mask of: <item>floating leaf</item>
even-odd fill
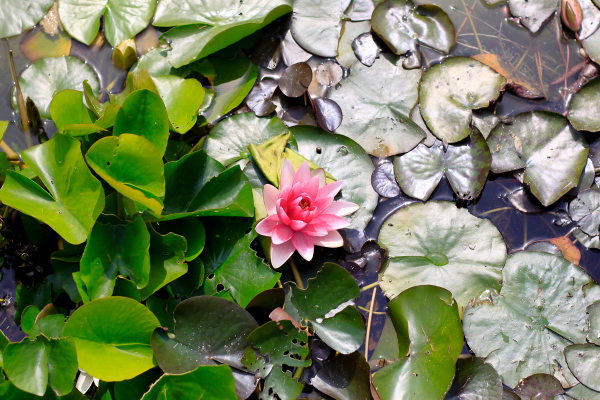
[[[380,275],[380,286],[387,296],[392,299],[405,290],[413,286],[427,284],[438,285],[451,291],[458,304],[461,315],[466,305],[484,289],[500,289],[501,271],[506,259],[506,245],[498,229],[488,219],[480,219],[472,215],[465,209],[459,209],[451,202],[441,202],[416,203],[400,210],[387,220],[379,234],[379,245],[388,248],[389,256],[388,264]]]
[[[556,0],[541,0],[530,2],[527,0],[510,0],[508,1],[511,14],[519,20],[521,24],[527,28],[533,33],[535,33],[539,31],[544,23],[558,10],[560,10],[560,2]]]
[[[417,45],[419,43],[448,54],[455,41],[455,28],[449,16],[438,6],[431,4],[420,5],[414,8],[411,0],[386,0],[379,4],[374,10],[371,21],[374,30],[386,43],[395,54],[402,55],[409,53],[408,57],[404,59],[403,65],[408,68],[420,67],[420,52]]]
[[[510,387],[515,387],[521,379],[536,373],[546,373],[554,375],[565,388],[575,384],[576,380],[567,369],[563,353],[564,348],[571,343],[585,342],[586,306],[600,299],[600,290],[590,277],[579,267],[561,258],[550,254],[535,252],[518,252],[509,257],[503,270],[503,284],[500,294],[489,292],[465,310],[464,317],[465,337],[470,348],[476,355],[487,357],[486,361],[493,365],[502,377],[504,383]],[[520,367],[515,369],[513,361]]]
[[[339,127],[343,119],[343,114],[339,105],[333,100],[325,98],[317,98],[311,100],[317,121],[320,127],[328,131],[332,132]]]
[[[600,392],[593,391],[582,384],[577,384],[571,388],[566,391],[566,395],[558,396],[554,398],[557,400],[569,400],[573,399],[578,400],[600,400]]]
[[[600,223],[600,189],[596,188],[592,188],[579,193],[578,197],[571,202],[569,206],[569,213],[572,220],[576,222],[579,229],[589,236],[598,236],[600,233],[599,229]]]
[[[596,111],[600,106],[600,78],[596,78],[590,82],[579,91],[573,95],[570,105],[569,104],[568,118],[575,129],[593,132],[597,132],[600,131],[600,121],[598,118]]]
[[[369,67],[372,66],[375,61],[379,56],[381,52],[381,48],[379,46],[375,41],[372,33],[367,32],[358,36],[352,43],[352,48],[355,55],[361,63]]]
[[[492,157],[486,141],[475,127],[469,138],[455,144],[448,145],[446,150],[441,141],[436,141],[434,145],[430,147],[420,143],[415,149],[404,155],[395,157],[394,164],[397,180],[404,193],[412,197],[425,201],[430,197],[444,175],[459,198],[469,200],[478,198],[485,184],[492,161]]]
[[[9,0],[3,3],[3,6],[0,12],[0,38],[15,36],[20,34],[24,31],[36,25],[43,18],[54,3],[54,0]]]
[[[566,360],[569,368],[578,381],[594,391],[600,391],[600,383],[597,372],[600,365],[600,346],[593,344],[588,343],[584,344],[573,344],[566,347],[564,351]]]
[[[450,143],[457,142],[467,137],[471,133],[472,110],[487,107],[498,98],[507,80],[485,64],[466,57],[452,57],[430,68],[423,77],[419,90],[419,98],[420,110],[423,118],[435,136]]]
[[[149,208],[155,213],[160,215],[162,208],[162,198],[165,193],[165,183],[161,153],[152,142],[141,136],[124,133],[117,137],[106,137],[99,140],[89,149],[86,158],[93,170],[121,194]]]
[[[471,357],[459,359],[456,364],[456,372],[453,383],[446,398],[455,399],[488,400],[504,400],[503,395],[503,390],[501,378],[492,366],[481,359],[471,356]]]
[[[50,114],[56,125],[59,132],[71,136],[82,136],[106,130],[94,124],[98,118],[93,112],[84,105],[82,93],[74,90],[63,90],[56,95],[50,105]]]
[[[257,84],[256,84],[246,99],[247,106],[254,112],[257,117],[263,117],[270,114],[276,110],[276,105],[271,100],[275,91],[278,87],[278,81],[271,79],[264,79]]]
[[[206,235],[204,226],[200,220],[196,218],[185,218],[177,220],[169,221],[164,221],[159,224],[159,228],[161,232],[166,233],[171,232],[176,234],[185,238],[187,243],[187,248],[185,256],[186,262],[192,261],[200,255],[204,248],[206,239]]]
[[[600,62],[600,29],[586,39],[581,42],[584,49],[591,59],[595,62]]]
[[[358,398],[367,400],[371,399],[370,368],[363,355],[357,352],[347,355],[340,354],[332,360],[324,364],[315,377],[311,381],[312,385],[321,392],[335,399],[340,399],[344,400]]]
[[[86,285],[88,294],[92,300],[110,296],[116,282],[117,274],[128,277],[140,288],[144,287],[148,282],[150,271],[150,257],[148,251],[150,244],[150,237],[142,218],[137,218],[132,221],[122,221],[115,217],[107,216],[96,222],[91,232],[84,252],[81,259],[81,278]]]
[[[176,132],[182,134],[186,133],[196,124],[198,112],[202,106],[206,92],[201,83],[194,78],[186,79],[172,75],[166,76],[158,76],[152,78],[158,93],[164,102],[167,110],[171,128]]]
[[[292,5],[290,0],[270,0],[266,2],[259,0],[247,0],[240,3],[238,0],[227,0],[223,2],[215,3],[209,0],[194,0],[185,4],[175,0],[163,0],[157,5],[153,25],[161,27],[177,26],[166,32],[163,37],[170,40],[172,50],[168,57],[169,63],[178,68],[195,60],[203,58],[234,43],[264,27],[278,18],[292,11]]]
[[[42,118],[51,119],[50,108],[52,100],[56,94],[64,90],[70,89],[82,92],[84,91],[83,84],[84,79],[88,81],[93,93],[97,94],[99,86],[97,78],[91,68],[76,58],[71,56],[64,57],[44,57],[39,59],[25,70],[19,78],[19,84],[24,98],[31,98],[36,105]],[[16,95],[15,93],[12,98],[13,109],[18,110]]]
[[[520,381],[515,389],[515,393],[525,400],[531,399],[550,400],[554,399],[554,397],[564,393],[564,390],[559,380],[552,375],[540,373],[532,375]]]
[[[355,52],[353,44],[356,38],[365,33],[369,33],[371,29],[371,25],[369,21],[354,22],[350,21],[345,21],[342,31],[342,35],[339,41],[337,60],[339,64],[349,69],[357,60],[358,55],[355,55]]]
[[[339,64],[333,61],[326,61],[319,65],[316,70],[316,78],[318,82],[322,85],[327,86],[334,86],[338,84],[343,78],[343,71]]]
[[[370,67],[356,62],[352,67],[350,76],[342,82],[339,89],[331,91],[329,97],[342,107],[342,112],[345,117],[336,132],[349,137],[356,141],[370,154],[380,157],[385,157],[409,151],[425,138],[425,132],[410,120],[409,116],[418,99],[417,89],[422,72],[421,70],[407,70],[402,67],[398,57],[389,55],[383,55]]]
[[[79,140],[57,133],[51,140],[22,152],[23,159],[42,181],[50,194],[35,182],[14,171],[6,171],[6,180],[0,191],[0,200],[5,204],[42,221],[47,224],[70,243],[78,244],[85,241],[95,221],[104,207],[104,191],[99,181],[91,174],[81,154]]]
[[[342,0],[335,0],[324,2],[316,0],[295,0],[294,6],[291,29],[293,37],[298,44],[311,53],[323,57],[336,57],[342,26],[342,20],[344,16],[344,10],[342,4]]]
[[[150,386],[163,376],[163,374],[160,368],[156,367],[141,374],[130,380],[115,382],[114,389],[115,400],[141,399],[145,393],[149,390]]]
[[[381,196],[390,198],[398,196],[400,193],[400,188],[394,175],[394,167],[392,163],[388,161],[379,164],[376,168],[371,177],[371,184],[375,191]]]
[[[523,182],[544,206],[549,206],[578,184],[580,176],[587,162],[588,150],[586,140],[580,133],[569,126],[567,119],[559,114],[543,111],[534,111],[515,115],[513,125],[501,125],[492,130],[488,139],[488,144],[492,153],[492,172],[499,173],[525,168]]]
[[[279,81],[279,86],[284,95],[290,97],[300,97],[307,91],[313,79],[313,72],[311,66],[304,62],[300,62],[292,65],[285,69]]]
[[[83,2],[79,0],[62,0],[57,7],[61,22],[65,29],[72,37],[89,46],[97,36],[100,26],[100,18],[104,16],[104,33],[108,41],[113,47],[127,39],[131,39],[147,27],[154,13],[156,3],[152,0],[93,0]]]
[[[397,361],[379,370],[373,377],[373,384],[381,400],[388,400],[408,398],[417,393],[423,398],[442,400],[452,384],[455,370],[455,365],[463,345],[462,329],[457,305],[450,292],[442,288],[431,286],[418,286],[405,291],[388,303],[388,313],[395,327],[399,349]]]
[[[109,382],[130,379],[154,367],[153,354],[150,344],[150,338],[153,330],[160,325],[155,316],[144,306],[132,299],[121,297],[109,297],[90,302],[79,308],[70,316],[65,327],[64,336],[71,336],[75,341],[79,366],[93,376],[103,381]]]

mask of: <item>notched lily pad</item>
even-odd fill
[[[521,380],[514,390],[523,400],[552,400],[556,396],[563,394],[564,390],[559,380],[553,376],[548,374],[535,374]]]
[[[343,0],[333,0],[324,2],[317,0],[296,0],[294,3],[291,30],[293,37],[298,44],[311,53],[323,57],[336,57],[340,37],[342,28],[342,19],[344,15]]]
[[[292,65],[285,69],[279,81],[279,87],[284,94],[289,97],[298,97],[303,95],[308,89],[313,79],[313,71],[309,64],[303,62]]]
[[[400,188],[394,175],[394,166],[391,162],[387,161],[379,164],[371,176],[371,183],[375,191],[381,196],[389,198],[397,196],[400,194]]]
[[[343,71],[339,64],[333,61],[326,61],[319,65],[316,70],[316,78],[319,83],[324,86],[335,86],[340,82],[343,77]]]

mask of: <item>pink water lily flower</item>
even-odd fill
[[[264,186],[263,194],[268,217],[259,222],[256,227],[257,233],[271,237],[271,262],[274,268],[278,268],[286,262],[296,250],[305,259],[310,261],[313,257],[315,245],[333,248],[343,246],[342,236],[336,231],[351,225],[342,217],[357,211],[359,206],[353,203],[340,201],[334,202],[334,198],[344,185],[342,180],[325,185],[325,176],[322,170],[313,171],[312,176],[308,163],[304,162],[296,172],[291,162],[285,158],[282,167],[280,181],[280,190],[269,184]]]

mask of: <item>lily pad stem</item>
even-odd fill
[[[300,289],[304,290],[305,288],[303,284],[302,279],[300,275],[296,265],[292,258],[290,258],[289,261],[295,281],[299,289]]]
[[[368,362],[369,342],[370,333],[372,318],[374,305],[377,288],[375,286],[373,289],[371,302],[370,306],[369,311],[367,326],[365,344],[365,358]]]
[[[361,287],[361,292],[368,290],[375,287],[379,285],[379,282],[377,281],[373,283],[366,286],[362,288]]]
[[[298,380],[302,375],[305,368],[306,367],[298,367],[294,373],[292,377],[293,379]],[[307,358],[307,356],[303,356],[299,359],[303,361]]]
[[[124,215],[123,198],[122,194],[119,192],[117,192],[117,217],[122,220],[124,219]]]
[[[127,214],[132,218],[137,214],[137,211],[135,206],[132,200],[126,197],[122,197],[122,203]]]

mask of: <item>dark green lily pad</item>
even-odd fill
[[[560,1],[556,0],[539,0],[535,1],[521,0],[510,0],[508,1],[511,14],[519,19],[520,23],[534,33],[538,32],[542,26],[555,12],[560,11]]]
[[[23,159],[42,181],[50,194],[35,182],[14,171],[6,171],[6,179],[0,191],[0,200],[5,204],[42,221],[60,234],[66,241],[76,244],[84,242],[104,207],[104,191],[101,184],[89,171],[81,153],[79,140],[57,133],[52,139],[41,145],[33,147],[21,153]]]
[[[498,98],[506,83],[506,79],[488,66],[478,61],[464,57],[452,57],[430,68],[423,77],[419,90],[419,101],[421,114],[433,134],[442,140],[452,143],[457,142],[467,137],[471,133],[472,110],[487,107]]]
[[[488,138],[488,144],[492,153],[492,172],[499,173],[525,168],[523,182],[544,206],[549,206],[577,185],[582,172],[587,162],[588,146],[584,137],[570,126],[566,118],[559,114],[543,111],[534,111],[515,115],[513,125],[500,125],[493,129]]]
[[[576,222],[579,229],[589,236],[598,236],[600,233],[599,229],[600,223],[600,189],[596,188],[592,188],[579,193],[577,198],[571,201],[569,208],[569,214],[572,220]]]
[[[362,399],[371,400],[370,373],[370,368],[363,355],[357,352],[347,355],[340,355],[325,364],[311,381],[312,385],[321,392],[337,400],[345,400]]]
[[[156,329],[152,335],[152,347],[158,364],[165,373],[172,374],[183,374],[194,370],[201,365],[207,365],[226,364],[234,368],[234,378],[236,382],[236,393],[239,398],[245,399],[253,392],[255,387],[254,376],[243,371],[242,359],[248,347],[247,337],[258,325],[252,316],[245,310],[236,304],[225,299],[209,296],[197,296],[184,301],[177,306],[174,312],[175,328],[174,335],[169,335],[161,328]]]
[[[488,145],[479,131],[475,128],[468,139],[455,144],[449,145],[445,151],[442,142],[436,141],[434,145],[430,147],[420,143],[415,149],[404,155],[395,157],[394,161],[395,173],[396,178],[403,192],[412,197],[426,201],[433,192],[444,175],[459,198],[469,200],[476,199],[483,190],[492,161],[492,157]]]
[[[442,400],[451,386],[455,371],[455,364],[461,351],[463,343],[462,329],[457,304],[447,290],[433,286],[417,286],[403,292],[388,304],[388,312],[396,331],[399,348],[398,361],[384,367],[373,376],[373,384],[381,400],[392,400],[412,397],[418,393],[420,397],[433,400]]]
[[[600,346],[589,343],[584,344],[575,344],[567,346],[564,351],[566,360],[569,368],[578,381],[594,391],[600,391],[600,381],[598,375],[598,370],[600,367]]]
[[[448,54],[456,41],[454,25],[448,15],[438,6],[431,4],[425,4],[414,7],[411,0],[386,0],[378,5],[374,10],[371,20],[373,29],[386,43],[395,54],[402,55],[409,53],[408,57],[403,60],[403,65],[408,68],[420,67],[421,62],[420,50],[416,47],[418,43]]]
[[[172,50],[167,58],[174,67],[180,67],[198,59],[203,58],[234,43],[264,27],[278,18],[292,11],[292,2],[288,0],[248,0],[241,2],[237,0],[228,0],[216,3],[209,0],[195,0],[184,3],[174,0],[164,0],[158,4],[154,18],[153,25],[161,27],[176,26],[162,36],[171,40]]]
[[[410,119],[410,112],[416,104],[418,99],[418,85],[422,74],[422,70],[407,70],[401,65],[399,57],[391,55],[383,55],[370,68],[360,63],[355,63],[352,67],[350,75],[347,79],[341,82],[341,87],[331,91],[328,97],[340,105],[344,117],[341,125],[336,129],[336,133],[349,137],[356,141],[370,154],[380,157],[386,157],[397,154],[408,152],[426,137],[425,132]]]
[[[132,221],[122,221],[114,217],[106,217],[96,222],[91,232],[84,252],[81,259],[81,278],[86,285],[88,294],[91,299],[107,297],[112,294],[118,273],[134,282],[138,288],[144,287],[148,282],[150,271],[150,258],[148,250],[150,245],[150,237],[142,218],[137,218]]]
[[[0,15],[0,38],[3,38],[18,35],[37,24],[46,14],[55,1],[51,0],[30,0],[25,2],[20,0],[9,0],[3,3],[2,13]]]
[[[598,110],[600,110],[600,78],[596,78],[590,82],[580,90],[574,94],[569,105],[568,118],[575,129],[580,130],[594,132],[600,131],[600,119],[598,119]]]
[[[466,358],[460,358],[456,364],[456,372],[453,383],[446,397],[448,400],[452,399],[485,400],[503,400],[503,390],[501,378],[492,366],[481,359],[476,357],[471,356]]]
[[[476,355],[486,357],[486,361],[493,365],[503,378],[503,382],[510,387],[515,387],[521,379],[536,373],[547,373],[555,376],[565,388],[573,386],[577,381],[566,367],[563,351],[568,344],[586,342],[586,306],[600,299],[600,289],[581,268],[561,258],[547,253],[531,252],[518,252],[509,257],[503,270],[503,285],[499,295],[492,291],[486,293],[473,305],[468,306],[464,314],[465,337],[471,349]],[[519,368],[514,367],[518,362]]]
[[[177,220],[165,221],[161,222],[159,228],[161,232],[166,233],[171,232],[176,234],[185,238],[187,242],[187,248],[185,256],[186,263],[192,261],[198,257],[202,252],[204,248],[206,240],[206,234],[204,226],[200,220],[196,218],[185,218]]]
[[[553,400],[555,396],[563,394],[564,390],[560,382],[554,376],[547,374],[541,374],[532,375],[520,381],[518,385],[516,386],[515,391],[523,400]]]
[[[19,78],[19,84],[22,92],[25,99],[29,97],[34,101],[39,111],[42,118],[51,119],[50,108],[52,100],[58,92],[65,90],[70,89],[82,92],[82,99],[84,90],[83,81],[87,80],[94,94],[97,95],[99,86],[96,76],[90,67],[83,62],[76,58],[71,56],[64,57],[44,57],[39,59],[25,70]],[[13,90],[12,103],[14,109],[19,112],[16,97],[16,90]]]
[[[451,291],[458,304],[461,315],[466,305],[482,291],[486,289],[499,289],[502,276],[501,272],[506,259],[506,245],[498,229],[489,220],[476,218],[465,209],[458,209],[453,202],[429,202],[424,204],[418,203],[400,210],[386,221],[379,235],[380,246],[388,248],[389,260],[380,277],[380,286],[388,298],[394,298],[408,288],[423,284],[431,284],[443,287]]]

